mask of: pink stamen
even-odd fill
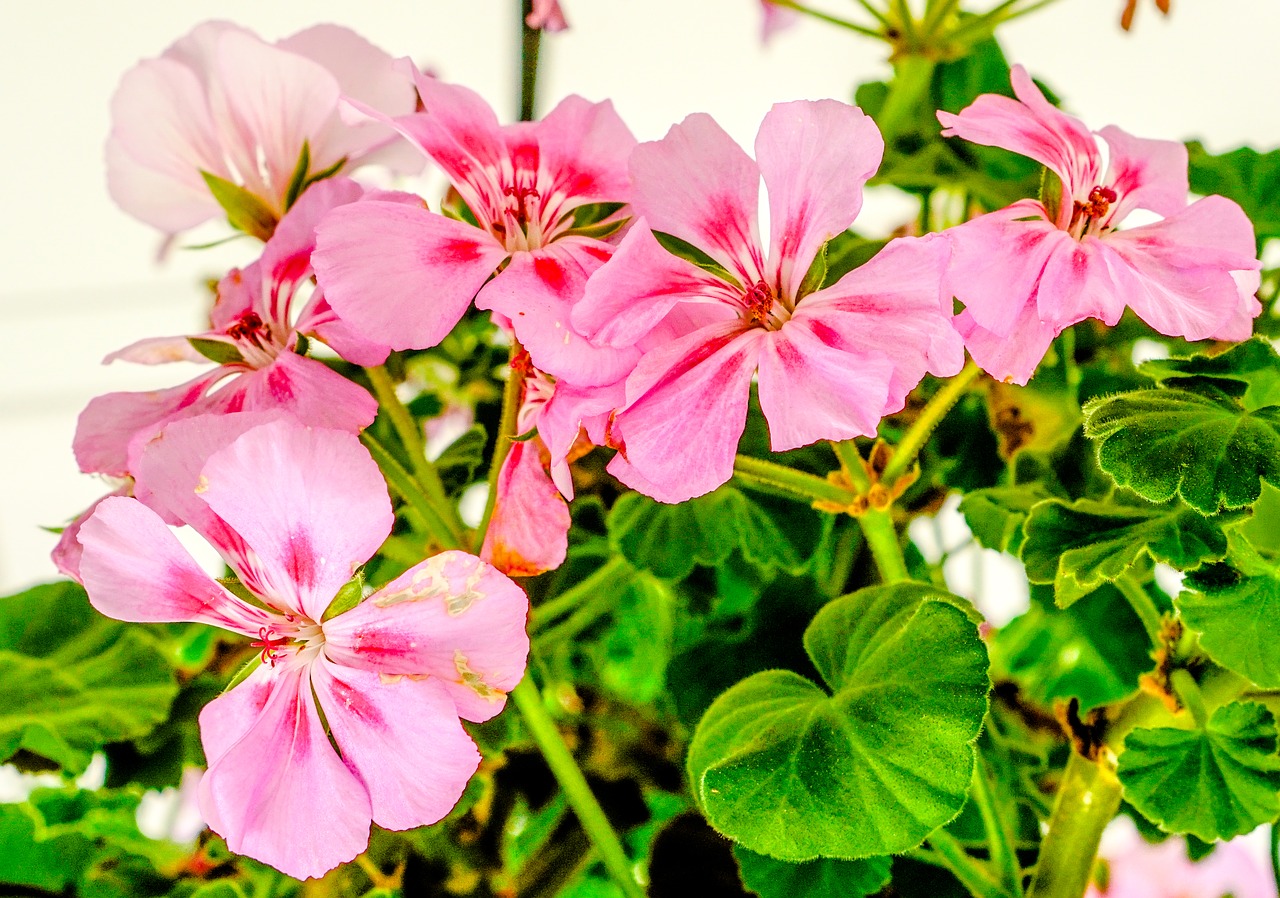
[[[756,283],[744,296],[743,300],[746,307],[748,322],[754,325],[764,325],[768,320],[775,301],[774,294],[766,282],[762,280]]]
[[[290,641],[288,637],[282,636],[275,636],[271,628],[263,626],[259,632],[259,640],[250,643],[251,647],[262,648],[261,659],[263,663],[268,663],[273,667],[275,666],[277,653],[283,649]]]

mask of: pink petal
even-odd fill
[[[640,144],[633,152],[630,165],[634,185],[633,204],[638,214],[645,217],[652,230],[673,235],[702,250],[749,286],[761,278],[762,264],[757,223],[760,173],[756,164],[711,117],[697,112],[671,128],[662,140]]]
[[[333,311],[322,291],[317,289],[298,323],[298,331],[317,337],[347,361],[365,367],[373,367],[384,363],[391,350],[389,346],[366,339]]]
[[[1107,241],[1087,235],[1082,241],[1069,239],[1055,241],[1042,273],[1036,297],[1038,315],[1045,324],[1059,331],[1087,318],[1098,318],[1111,327],[1118,322],[1124,310],[1125,296],[1114,273],[1116,266],[1109,263]]]
[[[1137,315],[1161,333],[1198,341],[1226,328],[1239,332],[1246,317],[1251,319],[1258,307],[1252,297],[1259,262],[1254,257],[1253,227],[1238,205],[1220,196],[1210,196],[1198,201],[1176,215],[1150,225],[1106,234],[1103,242],[1116,255],[1110,260],[1117,287]]]
[[[462,728],[454,702],[439,681],[431,678],[391,677],[360,669],[338,665],[321,655],[312,668],[312,685],[343,760],[368,791],[373,821],[385,829],[404,830],[437,822],[452,810],[481,760],[473,740]]]
[[[205,746],[211,764],[199,787],[201,812],[214,831],[222,835],[231,851],[260,860],[295,878],[317,877],[360,853],[368,843],[371,804],[366,789],[332,748],[317,713],[306,662],[262,669],[271,682],[270,694],[257,719],[235,743],[218,755],[209,750],[227,742],[226,736],[218,736]],[[234,715],[252,709],[252,702],[220,696],[201,713],[202,730]],[[236,702],[235,710],[221,714],[210,710],[230,700]]]
[[[525,22],[529,29],[541,29],[548,32],[558,32],[566,29],[568,25],[558,0],[533,0],[532,9],[526,17]]]
[[[284,351],[267,368],[243,373],[235,383],[214,394],[212,399],[219,400],[220,406],[231,411],[266,411],[277,409],[288,411],[305,424],[357,433],[372,423],[377,413],[377,402],[364,388],[345,378],[319,360]]]
[[[596,346],[572,326],[571,313],[574,305],[581,299],[590,274],[600,263],[598,259],[560,241],[540,250],[514,253],[508,266],[483,288],[476,301],[477,308],[496,311],[509,319],[521,344],[527,349],[535,366],[553,376],[567,378],[583,387],[615,382],[631,370],[638,356],[635,350]]]
[[[81,583],[79,570],[83,549],[78,537],[82,525],[94,512],[104,499],[111,497],[129,497],[132,490],[132,484],[126,483],[117,489],[94,501],[86,510],[65,526],[51,555],[51,559],[59,572]]]
[[[628,202],[631,197],[631,185],[628,170],[628,159],[637,142],[610,102],[594,103],[571,94],[563,100],[534,127],[540,158],[540,166],[549,174],[552,186],[549,195],[541,197],[542,205],[566,209],[586,203],[601,202]]]
[[[736,307],[741,293],[722,280],[662,248],[648,227],[646,219],[640,219],[631,228],[610,260],[588,280],[582,300],[574,307],[572,318],[575,328],[590,336],[595,343],[616,347],[631,347],[652,330],[679,302],[722,303]]]
[[[967,310],[957,316],[954,325],[974,361],[992,377],[1003,382],[1024,385],[1029,381],[1059,331],[1039,320],[1034,301],[1029,299],[1007,334],[997,334],[980,327]]]
[[[550,454],[552,478],[561,494],[570,500],[573,496],[573,485],[567,461],[584,427],[596,444],[601,445],[605,442],[604,433],[611,412],[625,404],[625,382],[620,380],[612,384],[596,387],[582,388],[565,381],[558,382],[551,398],[542,408],[537,419],[538,434]]]
[[[315,231],[320,221],[332,209],[358,201],[364,196],[365,189],[356,182],[346,178],[330,178],[309,187],[279,222],[263,250],[260,263],[265,285],[277,285],[291,296],[297,288],[299,280],[310,275],[310,256],[315,247]]]
[[[437,344],[454,327],[479,289],[508,254],[489,234],[470,225],[401,203],[370,201],[340,207],[329,214],[317,229],[317,248],[311,259],[331,307],[354,329],[368,339],[397,349],[424,348]]]
[[[186,336],[145,338],[107,355],[103,360],[103,364],[109,364],[118,360],[128,361],[133,363],[151,365],[182,361],[201,363],[208,363],[209,359],[197,351]],[[205,338],[220,339],[217,335],[209,335]]]
[[[331,430],[313,430],[287,419],[257,427],[210,456],[204,466],[197,492],[210,509],[241,537],[257,556],[257,581],[267,585],[264,597],[280,601],[317,622],[338,590],[379,547],[389,532],[393,520],[385,483],[378,468],[353,434]]]
[[[998,334],[1008,333],[1029,298],[1034,295],[1049,256],[1061,245],[1075,242],[1068,233],[1057,228],[1045,218],[1044,208],[1038,202],[1026,200],[997,211],[980,216],[944,232],[953,246],[952,261],[947,273],[945,289],[963,302],[973,319],[984,328]]]
[[[73,450],[81,470],[87,473],[103,473],[121,477],[129,474],[129,443],[142,432],[151,433],[198,402],[211,386],[231,372],[219,367],[187,383],[171,388],[147,392],[118,392],[95,397],[80,414],[73,443]]]
[[[263,280],[260,263],[254,262],[243,269],[233,268],[217,284],[215,301],[210,314],[210,320],[214,330],[218,332],[224,332],[247,313],[258,309],[261,299]]]
[[[1118,193],[1119,201],[1113,209],[1110,220],[1119,223],[1134,209],[1147,209],[1165,217],[1172,216],[1187,206],[1189,189],[1188,174],[1188,154],[1185,145],[1176,141],[1135,138],[1115,126],[1106,126],[1099,133],[1107,142],[1110,152],[1109,167],[1105,182]]]
[[[751,377],[755,370],[764,332],[758,329],[744,330],[742,323],[735,321],[706,327],[644,355],[626,384],[629,405],[614,420],[613,435],[623,446],[608,468],[619,480],[663,502],[676,503],[708,492],[731,478],[734,457],[745,423]]]
[[[1068,213],[1072,196],[1081,190],[1087,192],[1101,181],[1100,157],[1092,134],[1081,121],[1060,111],[1047,101],[1021,65],[1013,66],[1010,74],[1017,101],[995,94],[983,94],[958,114],[939,111],[936,116],[944,126],[943,136],[958,136],[975,143],[1007,149],[1040,162],[1059,175],[1063,183]]]
[[[104,497],[90,518],[80,526],[79,538],[83,549],[78,570],[94,607],[106,615],[120,620],[165,622],[188,621],[205,623],[247,635],[256,635],[261,627],[274,625],[279,618],[234,596],[202,570],[157,514],[134,498]]]
[[[1232,271],[1231,274],[1237,285],[1239,300],[1235,313],[1210,335],[1210,339],[1238,342],[1248,339],[1253,334],[1253,321],[1261,312],[1261,305],[1256,296],[1260,286],[1261,278],[1261,271]]]
[[[499,474],[496,503],[480,555],[481,559],[511,577],[533,576],[559,567],[565,560],[571,521],[568,506],[549,476],[539,454],[545,450],[537,436],[530,440],[513,444]]]
[[[761,43],[767,45],[777,33],[794,25],[799,19],[799,13],[792,9],[779,6],[769,0],[762,0],[761,4],[762,10]]]
[[[762,121],[755,143],[756,158],[768,191],[771,237],[768,258],[782,295],[794,297],[821,246],[852,223],[861,208],[863,187],[879,166],[885,145],[877,127],[860,109],[834,100],[776,103]]]
[[[451,696],[461,717],[476,722],[487,720],[502,710],[506,695],[524,675],[529,643],[525,630],[529,602],[523,591],[493,567],[466,553],[449,550],[420,563],[353,609],[324,622],[327,656],[336,663],[389,675],[436,676]]]

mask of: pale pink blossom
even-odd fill
[[[568,28],[568,24],[558,0],[532,0],[532,8],[525,20],[527,26],[531,29],[558,32]]]
[[[1015,151],[1045,165],[1061,185],[1043,201],[1028,198],[947,231],[955,249],[947,285],[967,307],[955,321],[974,360],[995,377],[1025,385],[1058,332],[1088,317],[1114,326],[1127,306],[1158,332],[1188,339],[1246,340],[1261,306],[1254,297],[1260,278],[1252,225],[1237,203],[1214,195],[1188,205],[1187,149],[1179,142],[1136,138],[1111,125],[1096,133],[1110,151],[1106,170],[1095,134],[1048,102],[1021,66],[1010,72],[1017,100],[986,93],[959,114],[937,112],[946,135]],[[1120,230],[1124,218],[1139,208],[1164,217],[1153,223]]]
[[[111,103],[112,128],[106,147],[108,189],[123,210],[170,235],[224,214],[204,179],[202,171],[242,187],[258,198],[277,221],[286,211],[289,190],[305,144],[309,153],[308,177],[381,160],[402,171],[416,171],[422,163],[387,145],[395,135],[378,123],[345,124],[338,115],[339,97],[348,96],[394,116],[414,110],[417,98],[413,85],[388,55],[346,28],[321,24],[271,45],[242,27],[223,22],[200,25],[156,58],[139,63],[125,75]]]
[[[761,0],[761,42],[767,45],[777,33],[793,26],[799,20],[799,14],[796,10],[778,5],[768,0]]]
[[[333,211],[319,226],[315,264],[319,280],[338,313],[369,338],[402,350],[435,345],[453,328],[471,303],[505,317],[539,369],[585,386],[613,383],[635,362],[632,351],[595,348],[571,326],[570,309],[581,296],[587,279],[615,249],[605,238],[622,225],[630,191],[625,162],[635,140],[608,102],[594,103],[570,95],[539,122],[500,126],[491,108],[474,92],[418,73],[417,83],[426,111],[396,119],[393,124],[444,170],[476,224],[406,205],[371,202]],[[575,220],[578,213],[594,212],[587,222]]]
[[[1129,820],[1120,817],[1108,828],[1099,857],[1104,873],[1105,884],[1090,883],[1085,898],[1247,898],[1276,898],[1276,886],[1241,841],[1221,843],[1207,856],[1195,862],[1188,859],[1186,842],[1180,837],[1171,837],[1158,844],[1151,844],[1143,840]]]
[[[81,413],[73,446],[81,470],[123,477],[131,473],[129,445],[139,433],[148,436],[174,417],[280,408],[290,411],[306,423],[354,431],[367,427],[376,415],[377,403],[369,393],[320,361],[299,352],[301,335],[320,339],[355,364],[372,365],[382,362],[390,350],[357,336],[332,312],[321,290],[314,290],[296,315],[292,306],[311,279],[310,259],[316,222],[330,208],[362,199],[366,189],[348,179],[334,178],[313,186],[281,221],[259,260],[243,270],[233,270],[219,282],[210,331],[191,337],[146,338],[106,357],[105,362],[121,359],[147,365],[178,361],[209,362],[212,355],[222,363],[177,387],[141,393],[121,392],[98,396]]]
[[[620,450],[608,469],[625,483],[662,501],[675,502],[708,492],[729,479],[746,416],[751,380],[758,372],[759,398],[776,452],[823,439],[842,440],[875,433],[882,416],[898,410],[925,373],[953,374],[963,365],[963,351],[939,287],[950,250],[944,238],[896,239],[870,262],[820,290],[804,281],[825,242],[848,227],[861,207],[863,186],[880,162],[884,144],[874,124],[857,108],[829,100],[775,105],[760,126],[753,161],[708,115],[692,115],[657,142],[640,144],[630,160],[637,220],[611,261],[595,274],[574,314],[574,324],[603,346],[629,347],[643,341],[644,353],[625,383],[625,405],[613,421],[609,438]],[[654,233],[671,235],[707,254],[721,270],[708,270],[665,250]],[[771,235],[767,253],[757,230],[760,177],[768,190]]]
[[[247,679],[206,706],[200,714],[201,739],[210,767],[198,786],[201,815],[234,851],[265,862],[296,878],[317,877],[365,849],[371,822],[398,831],[436,822],[453,807],[481,758],[458,718],[483,722],[497,713],[524,672],[528,643],[524,628],[529,604],[521,589],[476,557],[452,550],[423,561],[346,612],[324,619],[331,601],[388,536],[394,518],[380,471],[352,433],[305,427],[287,416],[264,424],[253,413],[236,416],[207,416],[174,422],[141,453],[137,489],[151,504],[128,498],[106,498],[81,529],[81,573],[92,603],[102,613],[127,621],[192,621],[210,624],[247,636],[261,659]],[[259,604],[249,604],[205,573],[182,547],[157,510],[192,527],[213,544]]]

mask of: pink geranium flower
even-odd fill
[[[528,28],[533,29],[539,29],[549,32],[558,32],[568,28],[568,24],[558,0],[532,0],[532,8],[525,20]]]
[[[1135,138],[1111,125],[1097,132],[1110,150],[1106,171],[1096,138],[1078,119],[1060,112],[1047,101],[1022,67],[1016,65],[1010,74],[1017,100],[987,93],[957,115],[938,111],[944,134],[1014,151],[1044,164],[1061,183],[1044,202],[1028,198],[947,231],[955,249],[948,286],[967,308],[955,321],[974,360],[994,376],[1025,385],[1054,337],[1065,328],[1090,316],[1114,326],[1127,306],[1159,332],[1188,339],[1246,340],[1261,306],[1254,298],[1260,279],[1251,222],[1236,203],[1216,195],[1188,204],[1187,151],[1179,142]],[[1123,230],[1117,228],[1137,208],[1157,213],[1163,220]]]
[[[277,219],[285,213],[289,189],[305,143],[309,152],[308,176],[382,160],[403,171],[416,171],[422,164],[387,144],[393,135],[383,126],[370,123],[349,126],[337,114],[340,95],[352,97],[394,116],[413,111],[417,98],[411,81],[394,68],[392,58],[348,29],[330,25],[315,26],[271,45],[247,30],[223,21],[199,25],[156,59],[143,61],[125,75],[112,101],[112,130],[106,146],[108,185],[112,197],[128,213],[171,235],[223,214],[202,175],[203,171],[239,186],[256,196]]]
[[[446,172],[474,223],[403,205],[372,202],[334,211],[320,226],[315,261],[318,278],[338,313],[368,337],[399,350],[436,345],[455,325],[475,297],[477,307],[504,315],[539,369],[588,385],[611,383],[628,370],[634,354],[592,347],[571,325],[570,308],[581,296],[587,279],[613,252],[613,245],[597,237],[621,226],[630,191],[625,162],[635,140],[610,105],[569,96],[541,121],[502,127],[485,101],[470,90],[419,74],[416,79],[426,112],[397,119],[393,124]],[[588,227],[575,214],[590,211]]]
[[[143,393],[111,393],[93,399],[80,416],[73,447],[82,471],[121,476],[130,475],[129,444],[141,432],[147,437],[167,421],[182,416],[284,408],[308,424],[357,431],[372,423],[378,406],[369,393],[319,361],[298,352],[302,334],[320,339],[353,363],[378,365],[390,351],[355,334],[336,316],[320,290],[314,290],[295,319],[293,305],[304,285],[310,284],[315,222],[329,209],[362,199],[365,189],[349,179],[336,178],[314,185],[282,220],[258,261],[243,270],[234,270],[220,281],[210,331],[192,337],[147,338],[106,357],[106,363],[119,359],[147,364],[177,361],[221,361],[213,369],[177,387]]]
[[[676,502],[708,492],[730,478],[738,440],[744,428],[751,380],[758,373],[760,399],[775,450],[791,449],[820,439],[842,440],[875,433],[882,415],[899,410],[924,373],[953,374],[963,365],[963,352],[939,288],[949,251],[944,238],[896,239],[870,262],[820,290],[804,280],[825,242],[848,227],[861,207],[863,186],[880,162],[884,144],[874,124],[857,108],[827,100],[778,104],[764,117],[751,160],[708,115],[692,115],[659,142],[640,144],[631,159],[637,221],[613,257],[588,283],[585,300],[574,311],[574,324],[604,346],[629,347],[642,340],[646,350],[625,383],[625,406],[613,421],[609,437],[621,449],[608,468],[623,482],[662,501]],[[707,254],[721,270],[707,270],[665,250],[654,233],[669,234]],[[757,217],[761,176],[768,190],[771,233],[767,254],[758,234]]]
[[[1171,837],[1158,844],[1145,842],[1128,819],[1120,817],[1108,828],[1099,856],[1105,867],[1105,884],[1090,883],[1085,898],[1236,898],[1276,898],[1276,887],[1242,842],[1222,842],[1208,856],[1194,862],[1188,858],[1186,842],[1180,837]]]
[[[445,552],[417,565],[351,609],[325,620],[330,601],[388,536],[394,518],[380,471],[353,434],[308,428],[287,417],[263,424],[259,415],[201,417],[173,423],[141,455],[137,492],[149,502],[108,497],[81,529],[81,573],[93,605],[104,614],[127,621],[193,621],[211,624],[249,637],[262,659],[245,681],[206,706],[200,715],[201,738],[210,766],[199,787],[200,813],[233,851],[259,859],[297,878],[316,877],[365,849],[370,822],[399,831],[435,822],[454,806],[480,758],[458,718],[481,722],[495,715],[523,674],[529,644],[524,629],[528,606],[524,593],[495,569],[460,551]],[[157,512],[191,526],[215,546],[258,602],[250,605],[199,569]]]

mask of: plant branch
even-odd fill
[[[1023,896],[1022,873],[1016,854],[1012,825],[1016,812],[1004,794],[997,795],[996,790],[1003,792],[990,765],[979,751],[975,771],[973,797],[982,818],[988,841],[990,864],[994,869],[1004,890],[1017,898]]]
[[[1121,787],[1112,763],[1104,758],[1095,761],[1087,759],[1073,750],[1066,766],[1045,836],[1042,843],[1027,898],[1080,898],[1086,891],[1103,831],[1120,809]]]
[[[589,576],[559,595],[533,608],[530,613],[529,628],[531,633],[546,629],[551,621],[567,613],[575,612],[588,605],[601,604],[592,601],[593,594],[604,589],[617,575],[630,566],[628,561],[622,555],[616,555]]]
[[[494,454],[488,474],[488,491],[485,508],[476,536],[477,550],[482,546],[497,503],[498,482],[502,467],[512,447],[523,389],[523,376],[512,363],[508,368],[508,378],[504,386],[498,433],[495,442]],[[513,364],[523,349],[513,334],[510,359]]]
[[[827,503],[845,508],[855,497],[846,489],[823,478],[768,461],[738,454],[734,463],[734,478],[744,485],[759,487],[771,491],[784,493],[794,498],[816,503]]]
[[[527,17],[532,11],[532,0],[516,0],[520,13],[519,25],[521,37],[520,62],[520,98],[519,121],[532,121],[535,115],[537,103],[536,99],[538,67],[542,30],[530,28],[527,24]]]
[[[845,19],[839,18],[803,5],[793,0],[769,0],[776,6],[793,10],[821,21],[841,27],[859,34],[881,40],[885,40],[885,35],[880,32]]]
[[[1128,602],[1142,623],[1153,646],[1158,647],[1161,643],[1162,615],[1147,590],[1129,573],[1125,573],[1114,581],[1117,588]]]
[[[913,465],[933,432],[944,417],[966,392],[975,379],[982,373],[975,361],[970,360],[958,374],[947,381],[932,397],[896,446],[882,476],[884,483],[891,485],[907,470]]]
[[[928,843],[940,865],[946,867],[975,898],[1009,898],[1009,894],[996,882],[986,864],[969,855],[961,844],[942,827],[929,836]]]
[[[437,506],[429,497],[413,476],[367,429],[360,434],[360,440],[377,463],[388,483],[421,519],[431,537],[443,548],[460,548],[466,543],[458,539],[450,525],[442,516]]]

